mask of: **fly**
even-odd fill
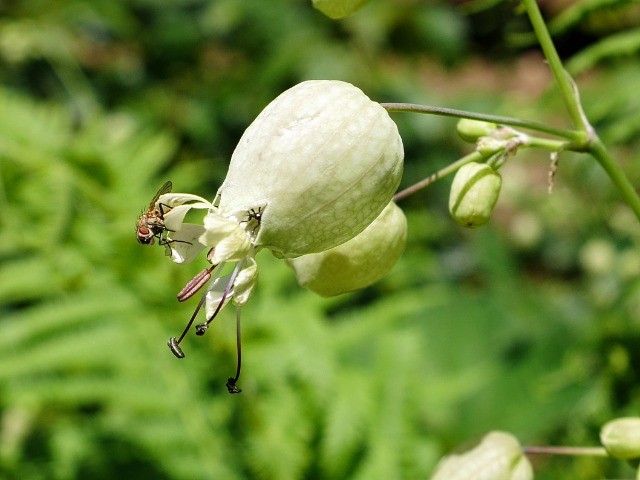
[[[136,225],[137,241],[142,244],[152,245],[157,238],[160,245],[167,245],[172,242],[163,237],[164,232],[168,230],[165,226],[164,219],[164,215],[172,208],[167,205],[161,203],[156,206],[157,201],[161,195],[171,192],[172,188],[172,181],[167,181],[156,193],[148,206],[147,211],[142,213],[137,220]]]

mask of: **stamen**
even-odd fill
[[[205,334],[208,327],[217,315],[221,309],[232,288],[236,278],[239,272],[243,267],[245,262],[242,259],[236,266],[229,280],[221,298],[214,312],[211,316],[206,322],[202,323],[196,325],[196,335],[201,336]]]
[[[214,312],[210,318],[206,322],[202,323],[196,325],[196,335],[201,336],[205,334],[207,329],[209,325],[217,315],[221,309],[231,289],[232,285],[233,277],[228,283],[218,304]]]
[[[167,343],[167,344],[174,355],[178,358],[185,358],[185,355],[178,343],[176,337],[171,337]]]
[[[241,309],[238,306],[236,313],[237,346],[237,368],[235,378],[228,378],[226,385],[227,389],[230,394],[240,393],[241,389],[237,385],[237,381],[239,380],[241,368],[242,359],[241,346],[241,317],[240,313]]]
[[[191,280],[184,287],[177,296],[178,301],[182,302],[190,298],[194,295],[208,282],[211,277],[211,273],[216,266],[215,264],[209,268],[204,269],[199,273]]]
[[[201,297],[201,298],[187,325],[179,338],[176,341],[175,337],[171,337],[167,344],[176,357],[180,358],[184,358],[185,356],[182,350],[179,346],[180,342],[183,340],[194,321],[199,311],[204,304],[206,299],[206,290]]]

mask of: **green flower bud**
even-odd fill
[[[487,122],[463,118],[457,124],[457,131],[461,138],[471,143],[475,143],[479,138],[490,134],[498,128],[496,124]]]
[[[499,195],[501,184],[501,175],[489,165],[472,162],[461,167],[456,174],[451,189],[449,203],[449,209],[452,216],[460,225],[471,228],[476,228],[488,222]]]
[[[381,279],[392,267],[401,255],[406,244],[407,226],[406,219],[402,211],[395,203],[391,202],[374,221],[361,233],[345,243],[326,251],[307,255],[288,260],[288,265],[292,267],[300,284],[305,287],[323,296],[332,296],[366,287]]]
[[[313,0],[313,6],[332,19],[342,19],[355,13],[367,4],[370,0]]]
[[[402,142],[396,126],[382,107],[368,98],[361,90],[347,83],[338,81],[307,81],[287,90],[267,106],[246,130],[233,154],[228,173],[215,202],[221,215],[236,215],[240,212],[260,212],[259,223],[254,216],[237,217],[239,221],[256,223],[251,228],[255,247],[269,248],[277,257],[293,257],[323,251],[345,242],[364,230],[380,213],[390,201],[400,181],[404,156]]]
[[[627,417],[615,419],[605,424],[602,428],[600,434],[601,442],[611,456],[615,458],[624,459],[631,459],[640,458],[640,417]]]
[[[480,137],[477,143],[476,151],[486,156],[492,155],[499,152],[504,151],[508,146],[508,140],[499,138],[489,137]]]
[[[517,439],[509,433],[494,431],[487,434],[478,441],[470,445],[462,445],[461,450],[443,458],[438,464],[430,480],[533,480],[533,474],[532,467],[523,452]]]

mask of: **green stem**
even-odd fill
[[[407,103],[381,103],[380,105],[388,111],[397,112],[410,112],[471,119],[516,127],[543,132],[564,138],[574,141],[582,141],[584,134],[581,132],[553,127],[537,122],[502,116],[478,113],[459,110],[441,107],[437,107]]]
[[[611,156],[606,148],[599,138],[596,135],[591,141],[589,151],[596,159],[608,175],[618,190],[623,199],[633,211],[640,221],[640,197],[624,172]]]
[[[544,454],[549,455],[585,456],[589,456],[608,457],[609,455],[604,447],[573,447],[551,446],[529,446],[523,448],[523,452],[528,455]]]
[[[548,150],[557,152],[571,149],[571,144],[570,142],[554,140],[543,138],[538,137],[528,136],[528,140],[524,146],[528,147],[539,148],[543,148]]]
[[[462,166],[470,162],[482,160],[486,156],[478,152],[472,152],[453,163],[434,173],[417,183],[395,194],[393,198],[394,203],[430,185],[441,178],[454,172]]]
[[[528,14],[534,30],[555,79],[560,89],[564,101],[576,131],[552,127],[539,123],[514,118],[468,112],[446,108],[426,106],[404,103],[383,103],[382,106],[389,111],[411,112],[472,119],[528,129],[546,133],[568,139],[569,143],[561,144],[543,139],[537,139],[528,145],[552,149],[556,151],[569,150],[589,153],[595,157],[615,185],[623,199],[630,207],[640,221],[640,197],[622,169],[615,162],[589,123],[583,112],[578,92],[572,80],[566,72],[559,57],[538,6],[535,0],[521,0]],[[426,186],[471,160],[464,158],[417,184],[397,194],[394,198],[398,200]]]
[[[563,66],[554,44],[549,33],[544,20],[537,4],[535,0],[521,0],[526,9],[535,33],[555,79],[561,91],[566,106],[574,126],[586,132],[590,130],[585,123],[580,104],[575,92],[571,81]]]
[[[582,129],[584,137],[583,150],[593,155],[600,164],[615,185],[624,200],[634,212],[636,216],[640,221],[640,198],[624,172],[615,162],[591,126],[583,113],[578,93],[571,79],[564,68],[557,52],[537,4],[535,0],[522,0],[528,14],[536,35],[556,81],[560,89],[570,116],[575,127]]]

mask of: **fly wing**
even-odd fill
[[[172,181],[168,181],[163,184],[154,196],[149,205],[149,209],[150,211],[154,209],[155,208],[155,204],[160,196],[167,193],[171,192],[172,188]]]

